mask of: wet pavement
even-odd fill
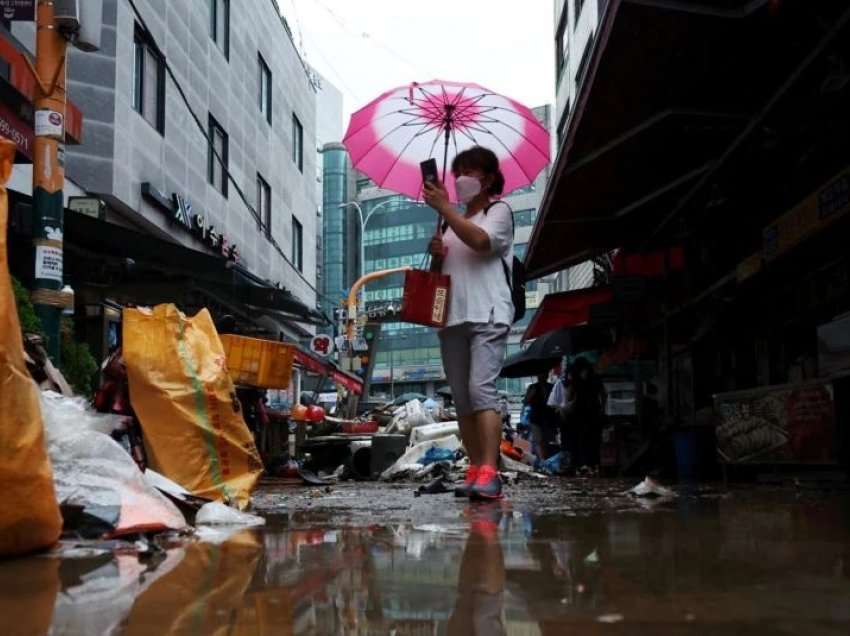
[[[79,552],[76,558],[37,557],[0,562],[0,613],[4,634],[451,634],[472,635],[599,634],[788,634],[845,635],[850,633],[850,494],[845,490],[755,487],[687,490],[671,501],[639,501],[621,494],[632,482],[550,480],[511,486],[505,503],[471,505],[445,494],[413,498],[414,485],[344,484],[326,490],[268,483],[255,495],[255,509],[269,519],[266,527],[205,535],[202,541],[174,541],[157,554]]]

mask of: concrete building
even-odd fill
[[[554,142],[556,155],[560,152],[581,85],[585,77],[589,60],[596,42],[596,31],[607,0],[554,0],[555,48],[556,61],[555,68],[556,99],[554,116],[555,128]],[[563,270],[555,276],[552,291],[558,292],[584,288],[593,284],[593,263],[586,262]]]
[[[139,14],[124,0],[104,0],[101,51],[85,54],[69,48],[68,93],[85,115],[85,137],[79,146],[67,146],[66,173],[69,179],[108,204],[106,220],[203,252],[233,257],[235,247],[239,263],[255,278],[286,289],[309,308],[316,307],[317,155],[313,148],[316,138],[316,80],[298,53],[275,0],[230,0],[135,1]],[[202,241],[192,225],[197,214],[224,240],[218,242]],[[13,33],[32,49],[33,25],[16,22]],[[306,332],[283,327],[294,338]],[[175,215],[183,212],[186,223],[175,222]],[[181,200],[185,208],[175,209]]]

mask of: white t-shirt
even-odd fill
[[[513,260],[513,222],[510,208],[506,203],[496,201],[485,214],[484,210],[467,219],[482,228],[489,235],[491,250],[487,253],[477,253],[460,240],[451,228],[446,229],[443,240],[446,251],[441,272],[451,277],[450,297],[447,327],[468,323],[489,323],[492,316],[493,324],[512,325],[514,309],[503,263],[507,264],[510,272]]]

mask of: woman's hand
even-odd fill
[[[432,257],[440,258],[445,257],[445,247],[442,238],[438,236],[434,236],[431,241],[429,245],[429,252]]]
[[[440,181],[434,182],[425,182],[423,193],[425,202],[439,213],[443,214],[444,210],[450,205],[448,193],[444,185]]]

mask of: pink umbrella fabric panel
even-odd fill
[[[442,172],[447,128],[448,132],[448,150],[446,174],[446,186],[452,199],[456,200],[450,166],[455,154],[476,145],[487,147],[497,154],[505,180],[505,194],[530,184],[549,162],[549,134],[529,108],[511,99],[474,84],[434,80],[430,82],[395,88],[385,93],[353,115],[344,140],[354,167],[371,178],[378,186],[421,199],[422,180],[419,163],[433,156]]]

